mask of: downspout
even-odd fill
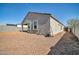
[[[74,33],[75,35],[76,24],[74,26]]]

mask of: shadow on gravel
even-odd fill
[[[76,36],[71,33],[67,32],[68,33],[65,33],[58,43],[53,47],[51,47],[49,52],[48,55],[79,55],[79,40]]]

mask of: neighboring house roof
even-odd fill
[[[5,24],[8,26],[16,26],[18,24]]]
[[[21,24],[23,24],[23,23],[26,19],[26,17],[30,14],[37,14],[48,15],[51,17],[64,26],[64,25],[53,16],[49,13],[44,13],[32,12],[28,12],[28,13],[25,17]]]

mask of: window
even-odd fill
[[[34,30],[38,30],[37,29],[38,24],[37,21],[34,21],[34,25],[33,23],[34,27]]]

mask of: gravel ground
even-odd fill
[[[72,34],[67,32],[67,33],[64,34],[64,35],[61,39],[55,46],[50,48],[52,50],[47,54],[50,55],[79,55],[79,41],[77,37]]]
[[[48,54],[49,50],[50,52],[50,47],[55,46],[53,45],[57,45],[56,44],[64,34],[66,32],[62,32],[53,37],[44,37],[43,35],[29,34],[31,33],[21,32],[0,32],[0,54],[3,55],[1,54],[8,55],[25,55],[23,54],[28,55],[44,55]]]

